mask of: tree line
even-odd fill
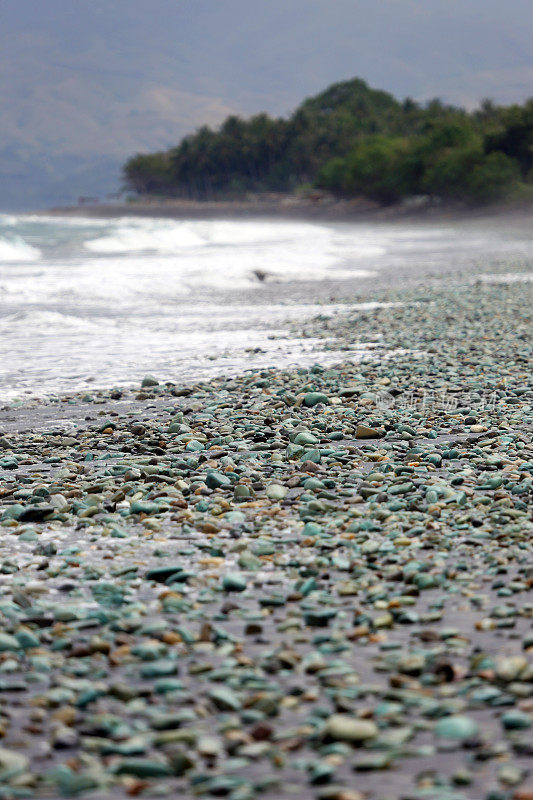
[[[326,190],[339,197],[365,197],[387,205],[411,196],[424,195],[474,204],[496,201],[507,196],[533,193],[533,98],[521,105],[499,106],[486,99],[474,112],[434,100],[422,105],[409,98],[401,102],[388,93],[371,88],[359,78],[331,85],[325,92],[304,101],[288,119],[273,118],[264,113],[245,119],[231,115],[215,130],[204,125],[168,151],[134,155],[123,168],[124,188],[137,194],[196,199],[236,198],[250,192],[291,192],[306,186]]]

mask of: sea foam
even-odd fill
[[[0,237],[0,263],[27,262],[32,262],[38,260],[41,256],[41,251],[37,248],[30,245],[18,236],[11,236],[9,237]]]

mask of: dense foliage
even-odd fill
[[[246,120],[230,115],[217,131],[204,126],[167,152],[135,155],[124,166],[125,187],[137,193],[202,199],[243,195],[249,191],[291,191],[308,184],[344,197],[363,196],[385,204],[420,194],[473,203],[492,202],[522,188],[533,178],[533,99],[522,105],[501,107],[485,100],[477,111],[469,112],[434,100],[422,106],[409,99],[400,102],[388,93],[371,89],[363,80],[355,79],[333,85],[324,92],[305,101],[289,119],[274,119],[263,113]]]

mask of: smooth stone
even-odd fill
[[[79,743],[79,735],[77,731],[70,727],[62,725],[53,732],[51,739],[52,745],[55,749],[70,749],[77,746]]]
[[[188,442],[185,449],[189,452],[197,452],[205,450],[205,445],[198,441],[193,439]]]
[[[0,782],[8,782],[22,773],[28,771],[30,762],[29,759],[24,753],[0,747]]]
[[[133,502],[130,506],[130,512],[133,514],[139,514],[143,513],[147,515],[157,514],[160,510],[158,503],[138,500]]]
[[[223,517],[224,521],[229,523],[232,525],[241,525],[246,522],[246,517],[244,513],[239,511],[231,511],[226,513]]]
[[[320,403],[325,405],[329,405],[329,400],[328,396],[322,393],[318,392],[309,392],[304,395],[303,402],[305,406],[310,408],[315,406]]]
[[[15,637],[18,642],[20,647],[24,650],[40,647],[40,642],[38,638],[29,630],[19,630],[15,635]]]
[[[148,759],[134,758],[125,759],[114,766],[114,772],[118,775],[132,775],[139,778],[160,778],[170,776],[172,773],[170,766],[164,762],[155,761]]]
[[[287,488],[278,484],[270,484],[266,489],[266,496],[270,499],[279,501],[284,499],[288,492]]]
[[[323,528],[319,524],[312,522],[306,522],[302,531],[302,537],[313,537],[320,536],[323,532]]]
[[[511,710],[502,714],[501,719],[502,726],[507,730],[524,730],[529,729],[532,725],[532,715],[522,711],[518,710]]]
[[[475,721],[469,717],[462,715],[453,715],[439,720],[435,727],[435,735],[440,738],[463,740],[475,738],[479,732],[479,727]]]
[[[516,786],[520,784],[528,774],[526,770],[523,770],[516,766],[509,764],[501,767],[498,771],[498,780],[505,786]],[[513,795],[513,800],[523,800],[524,796],[521,792]]]
[[[222,580],[222,587],[225,591],[230,592],[241,592],[245,590],[247,586],[246,580],[242,574],[237,572],[233,572],[225,575]]]
[[[268,556],[276,554],[276,547],[273,543],[266,540],[258,540],[257,543],[252,546],[252,553],[256,556]]]
[[[524,656],[520,656],[501,657],[497,662],[495,671],[497,678],[503,682],[508,683],[516,679],[520,674],[528,665],[528,661]]]
[[[358,743],[373,739],[377,736],[378,732],[377,726],[373,721],[359,719],[346,714],[336,713],[327,718],[324,730],[324,735],[329,738],[339,741],[344,741]]]
[[[236,694],[230,689],[226,687],[219,687],[221,688],[216,688],[210,691],[208,695],[211,700],[219,710],[228,711],[238,711],[241,709],[242,705]]]
[[[330,620],[336,617],[338,613],[336,609],[317,609],[312,611],[308,611],[304,613],[304,619],[307,626],[314,627],[328,627]]]
[[[146,678],[144,679],[157,678],[170,676],[176,674],[178,670],[178,666],[176,662],[169,659],[160,659],[160,660],[149,662],[143,665],[140,671],[141,677]]]
[[[294,439],[294,444],[301,445],[310,445],[317,444],[319,440],[312,434],[308,432],[303,431],[298,433]]]
[[[38,540],[38,536],[35,530],[25,530],[19,537],[19,541],[28,542],[34,542]]]
[[[22,522],[41,522],[49,515],[54,513],[56,509],[51,505],[37,505],[33,506],[27,506],[18,516],[18,520]]]
[[[234,488],[234,498],[237,500],[249,499],[248,498],[252,497],[252,493],[249,487],[245,485],[241,484],[237,484]]]
[[[373,428],[362,425],[357,425],[355,436],[356,439],[369,439],[380,438],[385,434]]]
[[[243,569],[254,571],[260,569],[263,565],[261,560],[256,555],[249,551],[245,551],[241,553],[238,559],[238,565]]]
[[[159,381],[153,376],[148,374],[142,379],[141,387],[143,388],[147,388],[157,386],[159,385]]]
[[[327,783],[329,783],[335,772],[335,765],[322,761],[315,764],[311,767],[309,779],[310,784],[315,785],[321,785]]]
[[[183,571],[182,565],[176,564],[170,564],[154,568],[146,572],[144,576],[146,580],[153,580],[157,582],[164,583],[170,576]]]
[[[65,768],[57,776],[56,780],[62,796],[69,797],[77,796],[90,790],[98,787],[98,782],[94,776],[84,773],[73,772]]]
[[[6,633],[0,632],[0,652],[12,651],[14,652],[20,650],[22,646],[16,637]]]
[[[299,458],[300,462],[310,462],[314,464],[320,464],[321,460],[321,451],[317,449],[313,449],[303,452]]]
[[[223,487],[231,485],[231,480],[225,475],[215,471],[208,473],[205,483],[209,488],[214,489]]]

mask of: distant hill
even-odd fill
[[[312,187],[330,191],[339,196],[362,196],[388,205],[409,196],[426,195],[474,204],[495,201],[520,192],[529,195],[533,190],[533,99],[521,105],[499,107],[487,100],[472,112],[434,100],[422,105],[406,98],[402,103],[386,92],[372,88],[358,78],[334,84],[320,94],[304,101],[289,118],[273,118],[264,113],[244,119],[231,114],[217,129],[204,126],[169,150],[133,156],[124,166],[125,188],[136,193],[196,199],[241,196],[247,192],[290,191]]]
[[[364,76],[372,85],[389,87],[396,97],[411,95],[421,102],[434,96],[471,108],[486,94],[501,102],[523,101],[533,83],[531,36],[533,5],[529,0],[470,0],[466,3],[404,0],[303,0],[255,2],[248,0],[180,0],[90,0],[0,0],[0,208],[33,207],[75,201],[79,195],[101,195],[117,189],[121,164],[133,153],[166,150],[203,123],[217,127],[230,113],[246,117],[264,108],[273,116],[285,115],[316,88],[353,74]]]

